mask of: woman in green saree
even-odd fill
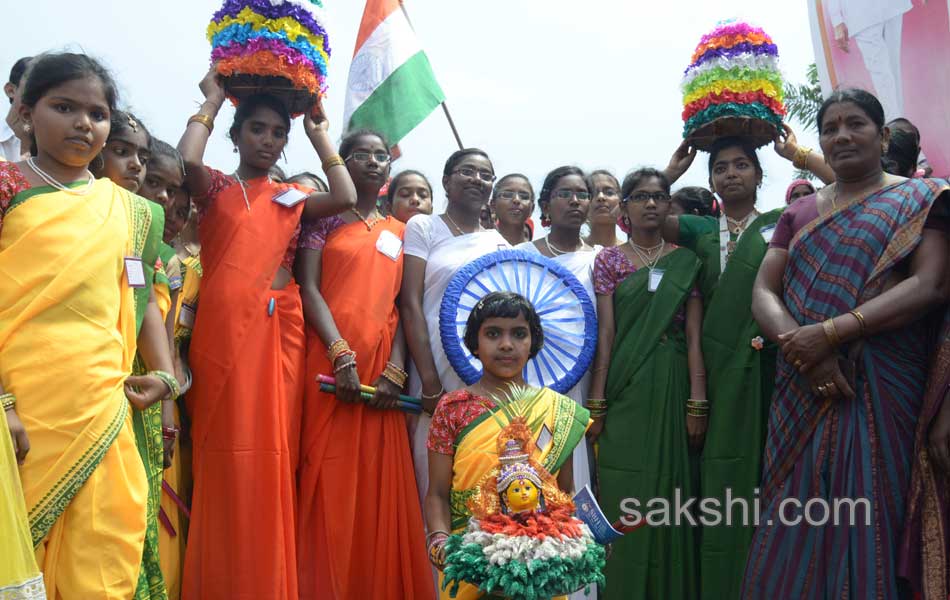
[[[594,263],[594,283],[598,305],[599,335],[589,404],[596,419],[588,435],[599,440],[598,469],[601,505],[609,519],[617,517],[624,499],[636,498],[641,515],[647,513],[650,498],[665,498],[672,507],[677,492],[685,500],[698,492],[697,456],[705,435],[707,406],[701,338],[702,302],[696,287],[701,262],[692,251],[664,242],[659,231],[670,209],[670,184],[665,174],[654,169],[641,169],[627,176],[621,188],[623,221],[631,234],[627,244],[603,250]],[[699,596],[698,530],[687,521],[674,526],[648,527],[617,541],[607,564],[604,598],[646,598],[691,599]]]

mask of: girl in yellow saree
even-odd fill
[[[21,113],[34,138],[33,157],[22,163],[0,165],[0,391],[20,470],[32,546],[50,598],[130,598],[135,588],[145,532],[146,479],[129,420],[129,402],[142,409],[173,393],[178,384],[165,372],[129,378],[136,347],[133,285],[144,284],[140,260],[132,251],[142,207],[126,191],[107,180],[97,180],[87,171],[90,162],[102,148],[109,133],[109,116],[116,103],[114,82],[102,66],[84,55],[56,54],[34,58],[24,92]],[[143,352],[154,354],[164,340],[161,328],[143,336]],[[0,536],[0,556],[5,557],[22,539]],[[3,596],[36,598],[21,592]]]
[[[548,389],[526,388],[522,375],[525,365],[541,348],[544,340],[539,318],[529,302],[519,295],[506,292],[494,292],[484,297],[469,315],[464,343],[483,364],[483,376],[478,382],[461,390],[443,396],[434,414],[427,443],[429,454],[429,486],[425,501],[428,552],[433,565],[441,569],[444,562],[444,545],[449,535],[465,528],[471,515],[467,505],[482,477],[498,463],[497,440],[504,419],[493,418],[505,413],[523,416],[535,437],[533,459],[551,473],[557,473],[559,487],[570,494],[573,480],[571,457],[574,448],[582,440],[590,422],[589,411],[569,398]],[[481,594],[475,586],[463,584],[454,597],[465,599],[481,598]],[[439,591],[442,598],[450,598],[448,589]]]

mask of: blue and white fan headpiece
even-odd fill
[[[501,250],[482,257],[463,267],[451,280],[444,294],[440,311],[440,335],[446,356],[460,378],[469,386],[479,380],[482,373],[482,363],[468,351],[464,344],[464,334],[469,315],[479,301],[489,293],[499,291],[515,292],[527,298],[538,312],[544,334],[544,344],[537,356],[526,364],[524,377],[527,384],[538,387],[548,387],[560,393],[568,392],[583,376],[593,360],[597,338],[597,320],[593,302],[583,285],[569,270],[543,255],[517,250]]]

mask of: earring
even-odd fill
[[[29,135],[32,131],[32,125],[29,123],[25,123],[23,126],[23,131]]]
[[[234,146],[233,151],[233,153],[237,154],[238,153],[238,149],[237,146]]]

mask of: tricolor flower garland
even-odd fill
[[[778,66],[778,51],[771,39],[762,29],[738,22],[725,22],[702,38],[693,55],[691,64],[686,70],[682,84],[683,102],[684,137],[688,137],[702,127],[721,117],[745,117],[763,120],[781,130],[783,117],[786,113],[784,105],[783,81]]]
[[[217,63],[218,72],[226,77],[238,74],[283,77],[289,80],[293,86],[319,96],[325,93],[329,59],[331,51],[325,26],[326,21],[321,0],[226,0],[222,8],[215,13],[207,31],[208,38],[212,45],[212,61]]]
[[[559,508],[550,512],[513,516],[498,514],[471,520],[465,532],[451,536],[446,543],[446,563],[443,586],[449,588],[451,596],[455,594],[461,580],[477,585],[483,592],[499,594],[515,600],[535,600],[560,595],[605,582],[602,572],[605,562],[605,549],[595,542],[587,526],[572,516],[569,508]]]

